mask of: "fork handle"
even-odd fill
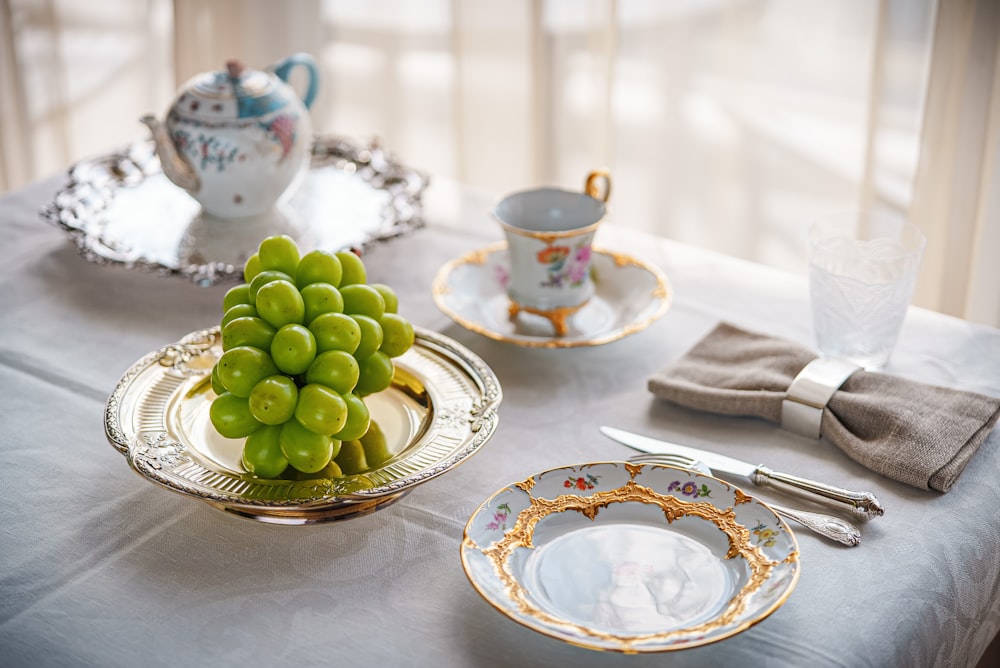
[[[792,475],[774,471],[764,466],[758,466],[750,478],[755,485],[792,493],[804,497],[834,503],[848,511],[853,516],[863,521],[884,515],[884,510],[876,496],[870,492],[856,492]]]
[[[820,535],[848,546],[857,546],[861,539],[861,534],[858,528],[849,522],[840,518],[824,514],[792,509],[772,504],[768,504],[775,512],[799,523]]]

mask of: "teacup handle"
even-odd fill
[[[588,174],[585,182],[584,191],[589,196],[607,203],[610,196],[611,188],[611,180],[610,171],[601,169],[592,171]],[[603,182],[603,194],[599,187],[598,182]]]

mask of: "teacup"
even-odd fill
[[[510,272],[507,293],[511,301],[509,312],[512,319],[522,312],[539,315],[551,321],[557,336],[564,336],[568,330],[567,319],[586,304],[594,292],[594,285],[590,275],[592,240],[599,225],[606,217],[611,186],[610,172],[596,169],[587,175],[583,192],[546,187],[515,192],[503,198],[494,208],[494,216],[501,225],[507,238],[510,262]]]

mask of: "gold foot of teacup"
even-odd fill
[[[584,306],[587,302],[574,306],[559,307],[552,309],[538,309],[521,305],[511,299],[509,310],[509,318],[514,319],[521,312],[537,315],[549,320],[552,324],[554,328],[556,336],[563,336],[567,333],[568,327],[567,320]]]

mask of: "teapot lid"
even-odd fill
[[[181,115],[206,120],[221,120],[258,117],[279,109],[287,104],[295,95],[289,92],[287,84],[268,72],[246,68],[240,60],[229,60],[226,64],[226,70],[199,74],[190,80],[174,105],[173,111]]]

